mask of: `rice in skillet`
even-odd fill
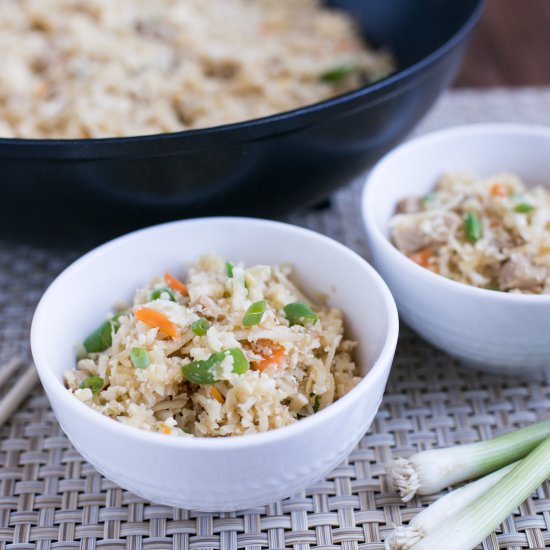
[[[143,135],[207,127],[260,117],[314,103],[354,89],[385,76],[395,68],[390,55],[374,51],[362,38],[352,19],[343,12],[323,7],[321,0],[23,0],[0,0],[0,137],[45,138],[89,138]]]
[[[85,340],[86,357],[79,360],[76,369],[65,372],[66,385],[76,397],[100,413],[135,427],[177,436],[230,436],[265,431],[290,424],[328,406],[355,386],[360,379],[351,355],[356,343],[344,339],[342,312],[324,307],[310,307],[301,291],[288,279],[292,272],[288,266],[233,266],[214,254],[199,259],[190,270],[185,284],[167,274],[156,278],[147,286],[137,291],[131,308],[107,321]]]

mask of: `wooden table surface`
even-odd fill
[[[462,69],[454,84],[459,87],[550,85],[550,0],[488,0],[485,12],[472,38]]]

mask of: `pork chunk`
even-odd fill
[[[425,248],[446,243],[456,230],[460,223],[460,219],[458,215],[452,212],[428,212],[419,214],[405,214],[400,216],[397,222],[394,226],[392,234],[395,245],[403,252],[407,254],[413,253]]]
[[[502,268],[499,277],[499,286],[501,290],[508,290],[512,289],[525,290],[533,290],[544,283],[546,275],[546,268],[534,265],[531,259],[524,254],[518,253],[513,253]]]
[[[419,212],[423,210],[422,199],[418,197],[410,196],[409,197],[405,197],[398,202],[396,206],[396,214],[410,214]]]

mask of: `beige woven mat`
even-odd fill
[[[392,457],[411,455],[415,450],[475,441],[550,416],[550,370],[531,380],[511,379],[505,380],[465,369],[403,328],[386,396],[370,432],[346,461],[321,482],[281,502],[232,514],[201,514],[153,504],[128,493],[97,473],[71,446],[58,425],[41,390],[37,389],[0,432],[0,549],[54,548],[113,549],[238,549],[383,549],[383,542],[392,525],[407,521],[435,497],[416,498],[404,506],[389,490],[382,472],[384,462]],[[72,259],[75,254],[52,254],[26,247],[0,246],[0,361],[18,352],[28,357],[28,330],[33,309],[47,283]],[[517,92],[453,92],[445,96],[418,131],[466,122],[508,120],[550,123],[550,90],[525,90]],[[540,549],[550,547],[550,483],[546,483],[478,548]],[[359,182],[335,195],[329,210],[293,216],[292,221],[329,234],[366,255],[357,205]]]

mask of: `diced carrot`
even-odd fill
[[[415,253],[409,254],[409,258],[419,265],[425,268],[431,268],[430,260],[433,256],[433,252],[430,248],[425,248]]]
[[[169,273],[167,272],[165,275],[165,280],[168,285],[171,289],[181,293],[182,295],[187,296],[188,292],[187,286]]]
[[[223,405],[225,400],[224,399],[222,395],[217,388],[213,387],[211,387],[210,390],[210,392],[213,398]]]
[[[179,336],[179,331],[177,326],[172,322],[162,313],[154,309],[142,307],[137,309],[136,309],[134,313],[137,319],[152,327],[158,328],[169,336],[175,338]]]
[[[285,348],[276,342],[268,339],[260,339],[255,343],[256,352],[264,358],[260,361],[256,361],[252,363],[256,370],[262,371],[271,365],[275,365],[279,368],[281,367],[285,356]]]
[[[499,183],[494,183],[496,184],[493,184],[490,190],[490,195],[494,197],[504,197],[508,196],[509,193],[505,186]]]
[[[167,434],[165,435],[170,435],[171,433],[171,429],[165,424],[163,422],[160,426],[162,431],[162,433]]]

